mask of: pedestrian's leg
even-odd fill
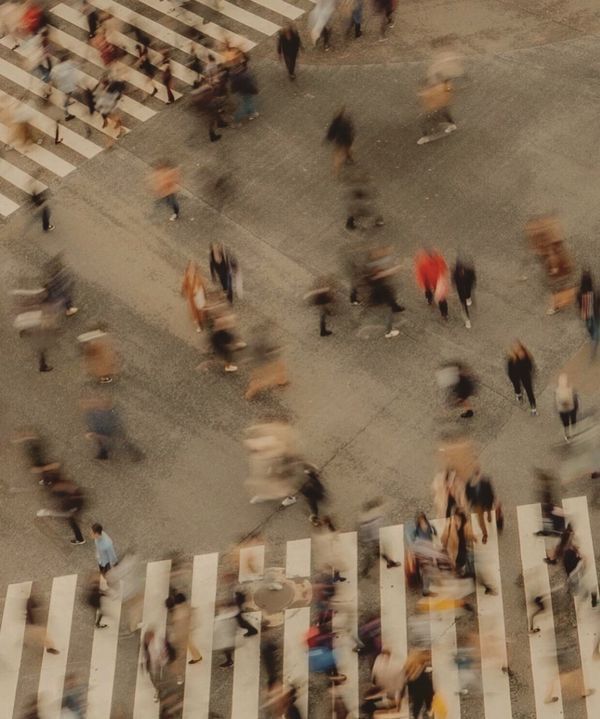
[[[224,667],[229,667],[233,665],[233,653],[231,649],[224,649],[223,652],[224,650],[225,661],[219,666]]]
[[[358,296],[358,290],[357,288],[353,286],[350,291],[350,300],[351,304],[357,304],[359,303]]]
[[[445,107],[447,108],[442,108],[439,112],[440,121],[441,120],[443,120],[450,124],[454,125],[455,124],[453,119],[450,113],[449,108]]]
[[[388,316],[386,328],[386,333],[390,333],[392,331],[393,327],[393,318],[394,312],[393,307],[390,307],[388,311]]]
[[[179,216],[180,209],[175,193],[168,196],[167,200],[173,211],[173,216],[176,220]]]
[[[517,378],[511,378],[510,377],[517,400],[521,401],[522,397],[522,389],[520,380],[517,376]]]
[[[42,225],[43,231],[48,232],[51,228],[50,215],[50,211],[48,205],[44,204],[42,208],[41,214],[42,218]]]
[[[532,385],[531,377],[523,378],[523,386],[525,390],[532,412],[536,411],[536,401]]]
[[[322,31],[321,36],[323,39],[324,49],[327,50],[330,48],[330,44],[331,30],[329,27],[325,26]]]
[[[447,300],[440,300],[439,305],[439,307],[441,315],[444,319],[448,319],[448,305]]]
[[[533,603],[536,607],[531,616],[529,630],[531,633],[535,633],[539,631],[539,628],[535,628],[534,620],[536,616],[537,616],[545,610],[544,599],[540,596],[536,596],[533,601]]]
[[[172,90],[170,81],[169,80],[166,84],[167,95],[168,101],[169,104],[174,103],[175,99]]]
[[[426,288],[425,292],[425,296],[428,304],[431,305],[433,302],[433,292],[430,288]]]
[[[101,435],[96,435],[97,447],[98,451],[97,452],[96,459],[101,460],[109,460],[109,452],[108,450],[109,442],[108,438]]]
[[[74,541],[78,543],[82,543],[85,541],[78,524],[74,517],[70,516],[68,519],[68,523],[74,534]]]
[[[482,532],[482,543],[486,544],[488,537],[488,533],[485,521],[485,514],[483,508],[476,508],[477,519],[480,528]]]
[[[52,370],[52,367],[49,366],[46,361],[46,354],[44,349],[39,352],[39,372],[48,372]]]
[[[258,633],[256,628],[249,622],[244,618],[241,612],[239,612],[236,617],[236,620],[240,628],[247,630],[244,636],[252,636]]]
[[[188,641],[187,648],[191,655],[191,659],[188,663],[192,664],[199,662],[202,658],[201,654],[194,642],[190,638]]]
[[[61,143],[62,141],[60,137],[60,125],[59,121],[56,121],[55,128],[55,134],[54,143],[57,145]]]
[[[320,313],[320,337],[328,336],[332,334],[332,332],[326,328],[326,322],[327,312],[325,308],[321,308]]]

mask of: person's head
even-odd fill
[[[94,523],[91,528],[92,529],[92,533],[94,537],[99,537],[103,534],[103,529],[102,525],[98,523]]]

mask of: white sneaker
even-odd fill
[[[427,143],[429,140],[429,136],[423,136],[417,140],[417,144],[420,145]]]
[[[400,333],[401,332],[397,329],[392,329],[392,330],[386,333],[385,332],[385,337],[388,338],[392,338],[398,336]]]
[[[178,214],[174,213],[170,216],[169,220],[172,221],[174,221],[178,219]]]
[[[449,133],[457,129],[457,126],[453,123],[451,124],[449,124],[445,129],[445,133]]]
[[[249,120],[253,120],[259,117],[259,113],[257,112],[256,112],[249,115]]]
[[[472,300],[470,297],[466,299],[466,304],[467,306],[471,306],[472,304]]]
[[[290,506],[296,503],[298,499],[294,496],[287,496],[289,497],[285,497],[281,503],[281,505],[285,507]]]
[[[537,416],[537,410],[536,408],[533,408],[530,410],[531,416]]]
[[[225,372],[236,372],[238,369],[239,368],[235,365],[231,364],[225,366]]]
[[[51,510],[42,508],[36,512],[36,516],[39,517],[44,517],[53,516],[53,514]]]
[[[71,316],[77,313],[78,312],[78,308],[76,307],[70,307],[70,308],[66,310],[65,314],[67,315],[65,316]]]
[[[470,321],[471,320],[467,319],[465,321],[465,326],[467,329],[471,329],[472,326]]]
[[[254,495],[250,500],[250,504],[255,504],[260,503],[266,501],[268,501],[268,498],[260,496],[261,495]]]

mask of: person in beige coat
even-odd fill
[[[104,332],[98,330],[80,336],[80,340],[83,344],[83,348],[84,366],[87,374],[99,381],[101,383],[110,383],[119,370],[119,363],[117,354],[110,336]]]
[[[167,598],[166,603],[168,614],[167,634],[168,640],[175,651],[176,658],[175,662],[178,685],[183,683],[183,675],[180,670],[179,657],[185,657],[188,651],[191,657],[187,663],[192,665],[202,661],[202,656],[193,640],[192,634],[194,630],[193,610],[186,598],[181,592]]]

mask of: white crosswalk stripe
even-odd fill
[[[544,611],[532,619],[538,631],[530,634],[531,676],[523,679],[532,686],[536,719],[552,719],[564,716],[556,653],[555,626],[550,597],[550,580],[545,558],[547,539],[536,534],[542,525],[539,504],[517,507],[519,537],[528,623],[536,606],[533,597],[544,597]],[[510,719],[513,715],[507,666],[506,636],[500,567],[500,544],[494,520],[486,523],[488,537],[485,545],[475,514],[473,518],[477,612],[468,621],[476,623],[480,638],[482,703],[484,719]],[[186,664],[182,715],[184,719],[208,719],[211,700],[211,680],[217,671],[212,654],[219,558],[216,553],[194,556],[190,600],[195,619],[193,641],[203,655],[200,663]],[[91,630],[73,624],[78,578],[74,575],[54,578],[49,601],[46,638],[60,654],[43,653],[37,690],[44,719],[59,719],[63,688],[70,671],[69,647],[78,632]],[[358,552],[356,532],[339,534],[339,552],[345,557],[344,582],[336,583],[334,626],[337,667],[348,679],[336,688],[350,710],[357,714],[360,696],[358,655],[352,651],[358,630]],[[594,655],[600,635],[600,631],[590,597],[598,592],[594,549],[586,497],[564,499],[563,506],[575,532],[575,543],[584,559],[574,597],[578,636],[585,689],[597,689]],[[404,559],[404,526],[396,525],[380,529],[380,545],[385,556],[403,563],[389,569],[385,560],[380,559],[379,578],[382,643],[401,659],[408,653],[407,606]],[[109,719],[115,707],[113,696],[119,678],[116,672],[119,652],[128,650],[120,642],[121,600],[117,589],[103,604],[105,628],[94,628],[89,669],[87,716],[91,719]],[[439,601],[434,597],[429,600],[434,687],[447,704],[449,718],[461,719],[460,674],[455,659],[465,639],[456,629],[457,610],[451,601]],[[0,630],[0,692],[3,718],[12,719],[20,676],[32,673],[21,661],[26,636],[25,603],[31,592],[31,581],[8,586]],[[147,628],[164,635],[166,624],[165,600],[169,592],[170,560],[147,563],[142,623],[132,714],[133,719],[157,719],[160,706],[154,701],[154,687],[144,667],[141,640]],[[232,681],[231,714],[232,719],[259,719],[263,678],[261,670],[261,612],[248,612],[243,617],[260,631],[253,637],[243,637],[244,630],[238,627]],[[310,606],[286,608],[283,632],[283,679],[297,688],[298,705],[303,717],[308,715],[309,687],[311,683],[305,637],[310,625]],[[285,575],[296,582],[311,576],[311,540],[287,541]],[[253,582],[271,575],[265,567],[265,546],[251,546],[240,550],[239,582]],[[588,719],[599,717],[600,690],[585,698]],[[408,718],[407,700],[403,700],[399,717]],[[446,520],[433,521],[440,537]],[[468,594],[469,589],[457,589],[457,597]]]
[[[218,43],[227,43],[248,53],[261,38],[273,36],[286,21],[299,19],[306,11],[287,0],[253,0],[242,7],[231,0],[197,0],[185,4],[172,0],[90,0],[97,9],[109,13],[124,26],[112,31],[111,40],[125,51],[126,56],[113,64],[111,70],[124,80],[128,88],[117,105],[124,116],[122,131],[124,135],[141,123],[151,120],[168,101],[167,91],[162,81],[162,48],[173,51],[170,65],[175,87],[171,89],[176,100],[197,80],[197,74],[189,65],[195,55],[205,62],[210,54],[218,61],[223,60]],[[61,113],[64,95],[54,87],[47,103],[39,102],[45,98],[47,85],[30,67],[32,44],[27,42],[16,48],[8,37],[0,39],[0,111],[6,103],[19,107],[31,107],[32,114],[31,126],[47,136],[43,147],[13,148],[16,152],[7,165],[0,166],[0,178],[15,188],[0,193],[0,216],[8,217],[27,201],[30,167],[25,157],[37,164],[43,174],[43,185],[50,187],[57,177],[66,177],[83,160],[93,158],[113,142],[115,130],[110,123],[106,126],[96,112],[92,116],[80,95],[69,106],[69,113],[76,118],[67,126],[62,120]],[[79,83],[82,87],[93,88],[106,68],[99,51],[86,41],[88,26],[79,2],[65,0],[49,7],[49,37],[52,51],[51,60],[56,65],[57,55],[65,51],[73,56]],[[151,39],[154,46],[149,48],[148,57],[157,71],[152,81],[134,65],[137,60],[136,41],[131,28],[137,28]],[[11,144],[10,116],[3,116],[0,125],[0,141]],[[54,144],[57,118],[61,124],[59,136],[63,144]],[[74,160],[73,152],[81,159]]]

